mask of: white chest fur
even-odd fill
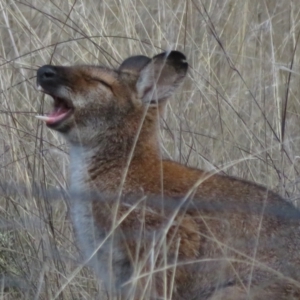
[[[112,287],[120,287],[124,281],[128,280],[131,272],[127,257],[118,246],[118,242],[114,239],[114,246],[112,243],[113,239],[109,235],[110,233],[96,223],[93,216],[92,201],[96,201],[94,192],[89,198],[89,189],[90,187],[88,173],[87,171],[89,158],[94,154],[81,147],[73,147],[70,151],[71,160],[70,163],[70,178],[71,182],[70,187],[71,202],[70,200],[71,216],[78,245],[82,253],[85,262],[93,268],[97,275],[101,278],[108,289],[112,292]]]

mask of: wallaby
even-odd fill
[[[162,159],[158,134],[160,117],[166,101],[185,78],[188,68],[186,57],[178,51],[163,52],[151,58],[144,56],[128,57],[117,70],[99,66],[82,65],[69,67],[45,65],[37,71],[37,88],[54,98],[54,111],[38,118],[46,122],[48,127],[61,133],[70,145],[70,173],[71,215],[78,244],[86,260],[105,285],[111,299],[116,296],[122,299],[208,299],[212,300],[273,299],[300,299],[300,212],[277,194],[262,186],[244,180],[191,168],[170,160]]]

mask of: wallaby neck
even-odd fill
[[[108,151],[103,151],[100,146],[92,148],[79,145],[70,145],[70,174],[71,188],[80,191],[90,189],[95,189],[106,192],[116,191],[119,189],[124,177],[129,169],[132,167],[140,169],[139,164],[143,165],[146,160],[149,163],[156,164],[160,157],[158,150],[153,148],[153,144],[151,140],[149,145],[143,145],[144,151],[140,151],[138,142],[134,151],[118,152],[111,153]],[[144,153],[145,158],[139,154]]]

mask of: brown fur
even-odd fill
[[[48,93],[74,108],[74,113],[67,119],[53,127],[64,135],[71,145],[71,188],[76,191],[96,191],[107,196],[106,201],[99,201],[93,196],[88,200],[78,197],[73,202],[74,210],[73,219],[79,242],[87,257],[103,242],[93,262],[102,265],[93,269],[106,283],[107,289],[112,293],[119,293],[122,299],[140,299],[148,297],[156,299],[228,299],[299,299],[300,283],[300,223],[298,218],[289,218],[289,213],[299,216],[298,211],[278,195],[261,186],[242,180],[187,167],[161,158],[158,136],[159,117],[165,101],[185,76],[187,69],[184,56],[178,52],[171,52],[168,56],[164,53],[151,59],[144,57],[132,57],[125,61],[118,70],[92,66],[58,67],[44,66],[38,72],[38,84]],[[168,198],[180,203],[184,198],[189,205],[176,209],[168,207]],[[152,95],[149,91],[156,83],[157,89]],[[127,194],[136,201],[130,202],[126,200]],[[152,196],[147,200],[142,200],[145,195]],[[276,214],[276,210],[283,212],[280,216]],[[105,237],[109,242],[107,247],[104,241]],[[205,203],[210,205],[201,207]]]

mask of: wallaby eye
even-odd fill
[[[101,78],[95,77],[88,77],[89,82],[90,81],[94,81],[98,82],[104,86],[112,91],[112,86],[105,81],[104,82]]]

